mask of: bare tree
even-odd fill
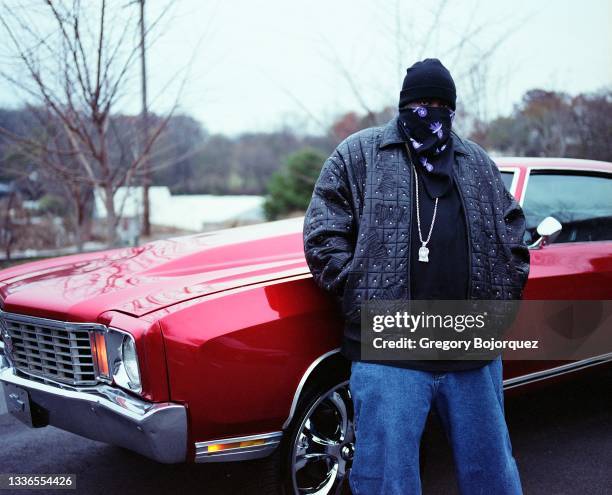
[[[83,5],[79,0],[65,1],[40,0],[40,9],[33,9],[31,3],[17,7],[3,6],[4,15],[0,17],[0,23],[10,43],[15,66],[0,72],[2,77],[24,93],[33,112],[44,113],[42,137],[12,136],[40,166],[58,174],[75,196],[78,188],[85,186],[100,190],[106,211],[106,235],[109,246],[117,243],[117,225],[121,217],[113,199],[118,188],[135,183],[141,179],[145,163],[155,143],[162,133],[176,106],[142,137],[140,124],[120,131],[112,120],[112,113],[119,100],[126,95],[135,61],[140,49],[138,12],[130,5],[114,11],[108,8],[107,0]],[[153,30],[159,18],[148,27]]]
[[[44,219],[37,218],[36,229],[33,229],[32,203],[27,204],[31,199],[38,196],[43,191],[40,174],[28,167],[11,168],[13,163],[19,161],[24,158],[6,149],[3,161],[3,174],[11,178],[8,186],[0,197],[0,247],[6,260],[10,260],[14,250],[22,250],[28,248],[39,249],[44,246],[51,245],[57,238],[57,229],[53,228],[48,218]]]
[[[386,114],[377,113],[377,109],[390,105],[397,105],[397,84],[402,81],[408,62],[434,56],[442,59],[448,67],[459,67],[453,74],[456,84],[461,87],[461,113],[473,121],[486,120],[488,93],[492,93],[493,83],[491,75],[494,56],[499,49],[525,20],[514,17],[495,19],[486,19],[479,15],[481,4],[480,0],[474,2],[464,25],[457,24],[457,19],[449,19],[449,0],[435,0],[431,2],[396,0],[394,2],[382,1],[366,5],[372,9],[373,22],[380,26],[379,36],[376,42],[376,57],[382,60],[388,70],[367,74],[368,83],[358,79],[363,73],[347,63],[347,57],[338,53],[334,43],[323,34],[319,35],[320,54],[335,68],[364,118],[364,125],[379,125]],[[504,84],[505,80],[498,80],[496,86]]]
[[[13,220],[13,213],[16,205],[19,201],[18,193],[15,188],[11,188],[5,198],[0,199],[0,210],[1,214],[0,219],[0,246],[2,246],[6,260],[10,260],[12,248],[17,236],[16,230],[18,227]]]
[[[74,151],[65,129],[48,107],[29,107],[29,113],[35,126],[27,137],[12,133],[5,129],[0,130],[3,136],[8,137],[12,143],[12,147],[23,159],[15,166],[11,166],[11,172],[18,176],[29,172],[25,170],[19,170],[19,166],[24,162],[34,164],[40,173],[40,180],[46,182],[52,182],[60,186],[69,204],[71,204],[69,220],[72,224],[78,251],[82,251],[86,224],[87,220],[86,209],[92,193],[92,184],[88,177],[75,171],[79,172],[78,154]]]

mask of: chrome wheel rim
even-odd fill
[[[292,451],[291,464],[294,494],[332,495],[348,492],[348,474],[351,468],[354,449],[353,405],[347,381],[335,386],[319,397],[306,414],[298,430]]]

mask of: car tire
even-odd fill
[[[347,379],[329,380],[325,383],[312,383],[306,387],[298,403],[295,414],[287,429],[279,446],[273,454],[268,457],[252,463],[253,472],[252,485],[246,492],[276,495],[300,495],[307,493],[322,495],[351,495],[348,479],[354,447],[353,410]]]

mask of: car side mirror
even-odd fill
[[[555,218],[551,216],[548,216],[541,221],[537,227],[536,231],[540,236],[534,243],[529,246],[530,249],[540,248],[546,245],[554,242],[562,230],[562,224]]]

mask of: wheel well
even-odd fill
[[[351,362],[336,350],[323,358],[312,370],[306,370],[308,374],[306,380],[299,385],[291,407],[290,413],[287,419],[283,425],[283,430],[287,428],[292,420],[298,405],[305,392],[320,384],[326,384],[336,380],[340,381],[349,379],[350,373]]]
[[[329,356],[320,363],[310,374],[304,385],[303,390],[315,383],[325,383],[330,380],[341,379],[348,379],[350,375],[351,362],[338,352]]]

